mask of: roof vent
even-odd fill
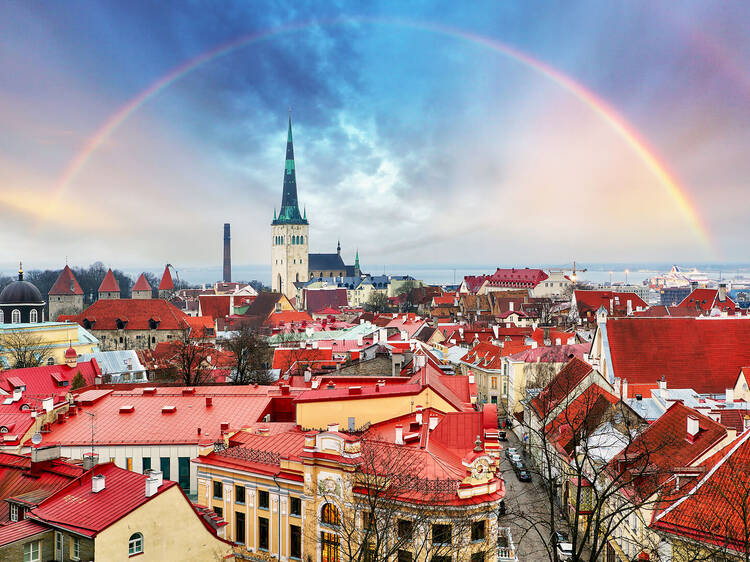
[[[353,386],[349,387],[349,394],[353,394],[351,395],[357,394],[361,394],[362,392],[362,387],[360,386]]]
[[[210,396],[206,396],[205,399],[205,404],[206,408],[212,407],[212,397]]]
[[[230,425],[229,422],[225,421],[223,422],[221,422],[220,427],[221,431],[226,431],[228,430]]]
[[[122,405],[118,411],[122,414],[128,413],[132,413],[134,411],[134,407],[131,403],[126,405]]]
[[[92,477],[92,493],[98,493],[105,489],[105,477],[100,474]]]
[[[146,387],[144,388],[143,389],[143,395],[155,395],[156,393],[156,388],[154,387]]]
[[[166,405],[162,407],[162,414],[172,414],[176,412],[176,406],[172,405]]]
[[[187,388],[183,388],[182,390],[182,394],[185,395],[190,395],[195,394],[195,388],[193,387],[189,387]]]

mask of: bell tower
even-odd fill
[[[308,240],[309,224],[305,215],[300,213],[298,203],[292,135],[291,114],[290,110],[281,207],[278,216],[274,210],[274,218],[271,224],[272,228],[272,274],[271,283],[272,291],[284,293],[290,299],[296,296],[295,282],[308,281]]]

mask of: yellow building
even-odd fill
[[[12,349],[22,346],[35,348],[42,356],[43,364],[65,364],[65,352],[70,346],[80,355],[91,353],[99,351],[99,340],[78,324],[63,322],[43,322],[24,324],[0,324],[0,368],[5,369],[12,368],[14,364]]]
[[[24,519],[11,524],[16,527],[10,540],[0,543],[0,560],[105,560],[109,562],[125,561],[137,556],[139,561],[220,561],[233,558],[231,544],[219,536],[213,526],[196,512],[176,482],[163,481],[159,472],[144,475],[118,468],[112,462],[96,466],[30,510]]]
[[[370,553],[364,559],[379,560],[420,561],[424,560],[497,561],[497,510],[506,490],[498,472],[500,448],[498,444],[494,409],[489,417],[482,412],[447,414],[432,409],[375,424],[365,433],[342,433],[334,423],[324,431],[303,432],[289,424],[259,424],[232,437],[227,447],[197,459],[199,480],[198,503],[209,507],[228,523],[225,536],[234,540],[238,554],[266,560],[302,560],[332,562],[356,558],[364,549]],[[460,444],[455,441],[457,431],[463,435],[462,443],[477,429],[476,443]]]

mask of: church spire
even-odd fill
[[[290,110],[288,126],[288,131],[282,199],[281,208],[279,212],[278,217],[274,219],[274,224],[307,224],[307,221],[300,215],[298,204],[293,145],[291,114]]]

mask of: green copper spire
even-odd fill
[[[355,259],[355,268],[358,269],[360,268],[359,260],[358,249],[356,250]]]
[[[284,176],[282,202],[278,217],[274,217],[273,224],[307,224],[307,220],[300,214],[298,204],[293,144],[291,117],[291,109],[290,111],[288,129],[288,133]]]

